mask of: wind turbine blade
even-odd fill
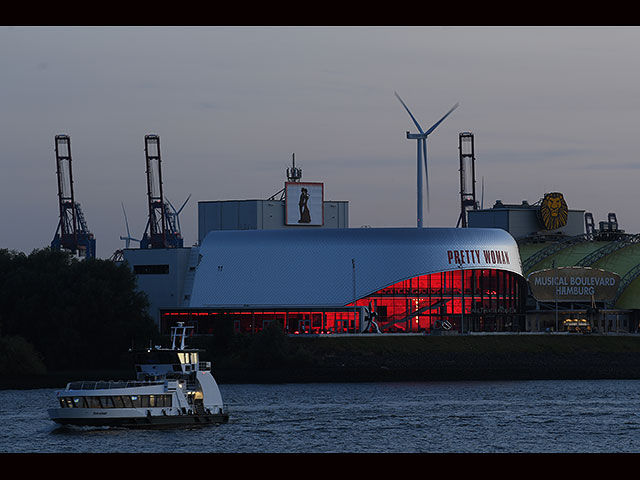
[[[428,135],[439,126],[442,121],[448,117],[459,105],[459,103],[456,103],[444,116],[429,129],[426,133],[426,135]]]
[[[172,204],[169,200],[169,199],[165,197],[165,199],[168,204],[174,212],[175,214],[176,210],[175,208]]]
[[[424,133],[421,127],[407,106],[398,94],[398,93],[394,91],[395,95],[406,110],[421,134],[425,134]]]
[[[180,214],[180,213],[185,206],[189,200],[191,196],[191,194],[189,194],[189,195],[178,211],[177,210],[176,214]]]
[[[428,165],[427,158],[427,154],[426,137],[423,141],[423,155],[425,172],[426,190],[425,189],[426,197],[427,211],[430,211],[430,203],[429,186]]]
[[[127,232],[127,236],[130,237],[130,233],[128,223],[126,212],[125,208],[123,203],[121,202],[122,207],[124,215],[126,228]]]

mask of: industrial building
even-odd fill
[[[260,230],[305,228],[306,226],[295,224],[286,225],[285,218],[286,206],[284,200],[266,199],[268,200],[254,199],[250,200],[204,201],[198,202],[198,244],[202,244],[207,234],[212,231],[225,230]],[[349,222],[348,216],[349,212],[347,201],[323,201],[322,227],[327,228],[348,228]]]

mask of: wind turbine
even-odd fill
[[[123,202],[122,207],[124,215],[126,228],[127,232],[127,236],[126,237],[120,236],[120,240],[125,240],[125,248],[129,249],[130,245],[131,240],[135,241],[139,243],[141,241],[130,236],[130,233],[126,213]]]
[[[426,142],[428,135],[432,133],[444,120],[448,116],[460,105],[457,103],[439,120],[434,124],[425,132],[397,92],[393,92],[406,110],[420,133],[416,134],[407,133],[407,139],[417,139],[417,227],[420,228],[423,226],[423,201],[422,160],[424,157],[424,165],[426,184],[427,207],[429,210],[429,189],[428,170]]]
[[[179,219],[179,215],[189,200],[191,196],[191,194],[189,194],[189,195],[180,208],[180,209],[176,210],[172,203],[166,198],[166,202],[168,203],[170,207],[173,211],[172,216],[175,221],[175,227],[177,230],[176,234],[177,233],[181,233],[180,223]]]

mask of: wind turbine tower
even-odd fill
[[[441,118],[425,132],[398,93],[394,92],[396,96],[407,112],[420,133],[406,133],[408,139],[413,139],[417,140],[417,228],[423,228],[423,183],[422,176],[423,178],[422,165],[424,161],[424,174],[426,182],[426,187],[427,209],[429,209],[429,186],[428,173],[427,150],[426,142],[427,138],[444,120],[448,116],[460,105],[457,103]]]

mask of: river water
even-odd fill
[[[640,380],[568,381],[366,383],[246,385],[220,385],[224,400],[228,404],[230,419],[227,424],[189,429],[157,430],[132,430],[113,428],[59,427],[48,419],[46,409],[55,405],[55,389],[0,390],[0,453],[425,453],[541,453],[558,452],[605,453],[640,452]]]

